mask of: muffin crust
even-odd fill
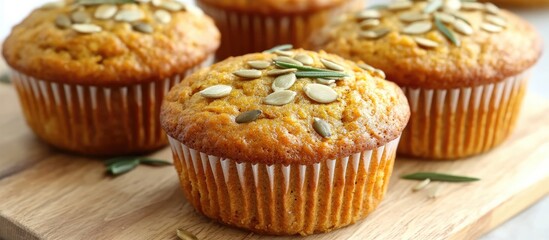
[[[104,30],[98,33],[88,34],[78,33],[71,29],[61,29],[55,26],[55,19],[62,13],[68,14],[73,6],[69,5],[59,8],[44,8],[35,10],[21,23],[15,27],[3,45],[3,54],[8,64],[16,70],[36,78],[54,82],[103,86],[118,86],[148,82],[155,79],[162,79],[184,73],[182,71],[203,61],[219,47],[220,35],[212,20],[205,15],[188,11],[171,12],[172,21],[167,24],[158,24],[153,15],[156,8],[149,4],[130,5],[132,4],[118,5],[120,9],[139,8],[146,15],[142,21],[151,24],[155,30],[150,35],[134,31],[130,23],[111,20],[94,20],[94,24],[99,25]],[[87,6],[86,11],[93,16],[96,6]]]

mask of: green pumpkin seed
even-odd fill
[[[76,32],[88,34],[91,33],[95,33],[103,31],[101,30],[103,29],[99,26],[92,24],[73,24],[72,27]]]
[[[434,48],[439,46],[440,45],[436,42],[426,38],[418,37],[413,37],[414,41],[420,46],[427,48]]]
[[[390,33],[391,30],[386,28],[381,28],[379,29],[369,30],[365,31],[361,31],[358,33],[360,37],[370,39],[378,39],[383,37],[389,33]]]
[[[252,110],[250,111],[244,112],[240,114],[235,118],[235,122],[240,124],[253,122],[254,121],[258,119],[258,118],[262,113],[262,111],[260,110]]]
[[[71,27],[72,23],[70,19],[67,15],[62,14],[62,15],[57,16],[56,20],[55,21],[56,26],[63,29]]]
[[[91,22],[91,18],[87,12],[85,11],[76,11],[71,14],[71,18],[74,23],[80,23],[78,24],[87,23]]]
[[[303,53],[299,53],[293,58],[296,60],[300,62],[305,65],[312,65],[314,62],[313,58],[307,54]]]
[[[320,59],[320,60],[326,68],[331,70],[338,71],[344,71],[345,69],[344,67],[332,61],[324,59]]]
[[[281,56],[291,57],[295,54],[291,51],[275,50],[274,53]]]
[[[403,28],[402,32],[406,34],[415,35],[419,34],[423,34],[431,30],[433,26],[431,22],[429,21],[422,21],[418,22],[415,22]]]
[[[104,20],[112,18],[116,13],[118,10],[117,6],[113,5],[105,4],[104,5],[100,5],[96,10],[94,14],[94,17],[98,19]]]
[[[368,19],[363,21],[359,23],[360,28],[365,29],[371,28],[379,25],[380,23],[381,22],[377,19]]]
[[[153,33],[154,29],[153,28],[150,24],[144,23],[137,23],[132,26],[134,30],[140,32],[145,33],[149,33],[147,34]]]
[[[159,9],[154,12],[155,19],[164,24],[169,24],[167,23],[171,22],[172,17],[170,13],[169,12],[165,10]]]
[[[359,20],[372,19],[378,19],[381,17],[381,13],[377,10],[373,9],[367,9],[362,11],[361,11],[356,14],[356,18]]]
[[[283,56],[279,56],[274,58],[274,61],[284,62],[294,64],[294,65],[303,66],[303,63],[300,62],[289,57]]]

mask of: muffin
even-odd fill
[[[365,0],[304,0],[300,1],[290,0],[196,0],[197,4],[210,16],[214,19],[222,34],[223,39],[217,58],[221,60],[227,57],[262,51],[277,45],[289,43],[299,47],[309,39],[318,34],[324,26],[328,25],[332,18],[346,12],[355,9],[361,9],[364,4]]]
[[[333,55],[302,50],[292,50],[276,53],[257,53],[228,59],[191,75],[169,93],[162,107],[161,120],[163,128],[168,134],[176,168],[186,197],[197,210],[207,216],[223,223],[256,232],[278,235],[300,234],[305,235],[328,231],[348,225],[364,218],[377,207],[386,192],[394,161],[399,138],[409,118],[409,108],[405,97],[398,86],[381,78],[378,74],[361,69],[354,63]]]
[[[367,9],[355,15],[348,15],[324,40],[323,48],[330,52],[358,61],[368,62],[372,68],[379,68],[387,74],[387,78],[402,87],[411,105],[412,113],[410,122],[403,134],[399,149],[399,154],[430,159],[456,159],[485,152],[499,144],[512,132],[520,110],[531,67],[538,61],[542,50],[541,39],[532,26],[512,13],[500,9],[494,5],[474,2],[446,1],[419,1],[413,2],[399,1],[379,9]]]
[[[114,5],[51,3],[34,11],[12,30],[3,47],[3,54],[8,64],[13,70],[12,79],[16,87],[27,123],[39,137],[55,147],[77,153],[95,155],[118,155],[139,153],[157,149],[167,144],[165,133],[160,129],[159,116],[162,99],[170,88],[196,69],[210,64],[220,41],[220,35],[213,21],[197,10],[172,1],[153,2],[157,4],[148,3],[134,4],[130,3]]]

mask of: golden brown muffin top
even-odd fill
[[[399,137],[407,123],[410,114],[407,100],[398,86],[381,78],[382,72],[374,69],[364,70],[354,63],[324,52],[314,52],[302,50],[293,50],[274,53],[257,53],[228,59],[191,75],[169,93],[162,107],[161,118],[163,129],[171,136],[191,148],[208,154],[241,162],[273,164],[310,164],[346,156],[381,146]],[[308,74],[345,74],[349,77],[337,77],[329,79],[301,77]],[[301,70],[276,76],[276,71],[296,71],[290,67],[300,64],[296,60],[315,70]],[[343,71],[329,71],[327,67]]]
[[[527,70],[539,59],[542,51],[542,42],[539,35],[530,24],[511,13],[498,8],[494,5],[474,2],[462,2],[458,0],[411,1],[396,2],[378,9],[367,9],[355,15],[348,15],[329,33],[323,48],[327,51],[335,53],[353,60],[361,60],[385,71],[388,79],[402,86],[442,89],[473,86],[496,82]],[[446,30],[451,34],[444,34]]]
[[[49,81],[110,86],[132,84],[162,79],[183,73],[186,69],[204,60],[219,47],[220,35],[212,20],[194,7],[181,4],[171,0],[161,2],[113,4],[73,4],[53,3],[37,9],[12,30],[3,47],[3,55],[11,67],[30,76]],[[125,0],[81,0],[91,2],[119,2]]]
[[[350,2],[350,0],[197,0],[201,2],[221,8],[234,11],[268,14],[294,14],[306,12],[313,12]]]

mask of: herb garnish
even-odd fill
[[[430,179],[430,181],[454,182],[468,182],[479,181],[480,179],[478,178],[463,176],[452,175],[440,173],[428,172],[420,172],[411,174],[405,175],[400,177],[403,179],[414,180],[421,180]]]
[[[167,161],[149,158],[132,156],[126,157],[120,157],[109,159],[105,161],[105,165],[107,168],[107,173],[112,174],[110,175],[116,176],[121,175],[130,171],[136,168],[140,164],[152,166],[163,166],[172,165],[172,163]]]

